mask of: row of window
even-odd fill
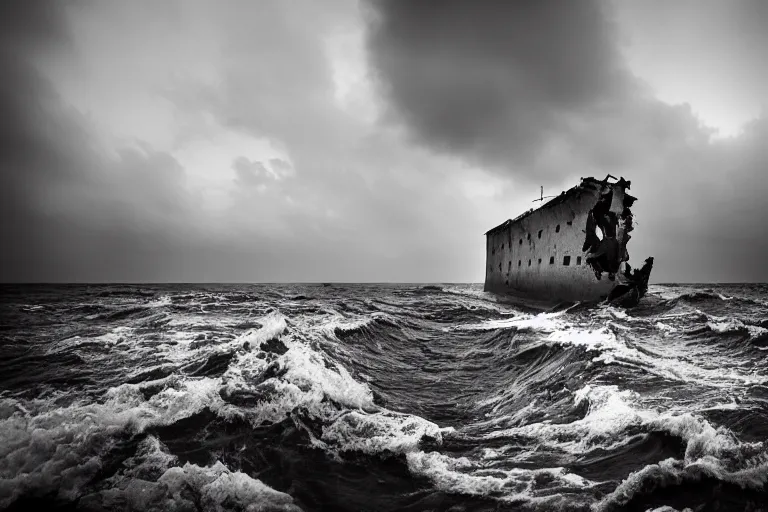
[[[538,233],[538,239],[541,239],[543,232],[543,230],[539,230]],[[556,225],[555,232],[558,233],[560,232],[560,224]],[[531,236],[532,235],[528,232],[525,239],[530,240]],[[519,245],[522,245],[523,241],[523,238],[519,238]],[[567,221],[567,225],[571,226],[572,225],[572,221]],[[504,250],[504,243],[502,243],[501,246],[501,250]],[[496,248],[492,249],[492,254],[495,254],[495,249]],[[511,250],[511,245],[510,247]],[[511,244],[511,240],[510,243]]]
[[[563,266],[570,266],[571,262],[571,255],[567,255],[563,257]],[[577,255],[575,265],[577,266],[581,265],[582,261],[582,257]],[[551,265],[555,264],[555,257],[551,255],[549,262],[550,266]],[[511,271],[512,262],[510,261],[508,264],[508,272]],[[532,261],[530,258],[528,261],[528,266],[532,266]],[[518,260],[518,267],[522,266],[522,260]],[[503,266],[499,262],[499,271],[501,271]],[[538,264],[542,264],[542,260],[540,257],[538,260]]]

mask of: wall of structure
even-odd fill
[[[604,275],[598,280],[593,269],[586,262],[587,253],[582,251],[586,235],[587,217],[599,198],[599,190],[585,187],[574,191],[573,196],[550,206],[544,207],[492,231],[487,234],[486,290],[500,293],[517,291],[537,297],[556,300],[583,301],[604,298],[616,284]]]

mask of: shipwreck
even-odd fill
[[[654,257],[647,258],[641,268],[633,270],[629,263],[627,244],[634,228],[631,207],[637,199],[627,193],[632,182],[609,175],[602,181],[592,177],[582,178],[580,184],[545,202],[542,192],[541,206],[508,220],[486,232],[486,272],[484,290],[505,295],[529,298],[551,305],[566,302],[606,302],[626,307],[633,307],[646,294]]]

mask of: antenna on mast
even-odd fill
[[[531,202],[540,201],[542,201],[543,203],[543,199],[548,198],[555,197],[557,196],[544,196],[543,193],[543,186],[540,186],[540,193],[541,197],[537,199],[535,199]]]

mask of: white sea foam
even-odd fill
[[[435,424],[416,416],[391,412],[374,404],[372,391],[366,384],[356,381],[342,365],[334,363],[324,354],[312,348],[293,333],[286,333],[285,320],[276,315],[264,320],[263,328],[244,337],[253,343],[251,350],[237,355],[222,378],[222,392],[224,396],[241,394],[266,396],[249,407],[239,407],[238,414],[247,418],[255,425],[265,422],[281,421],[294,410],[300,410],[321,421],[322,433],[318,439],[313,439],[315,445],[336,454],[348,451],[359,451],[371,454],[386,452],[404,453],[416,450],[423,439],[439,444],[441,440],[441,431]],[[284,353],[264,355],[259,349],[267,340],[277,337],[286,349]],[[334,329],[339,325],[336,319],[317,327],[322,330]],[[269,379],[262,378],[271,367]]]
[[[679,330],[677,328],[673,327],[659,321],[655,323],[655,327],[666,335],[667,333],[672,334],[670,333],[675,333]]]
[[[172,300],[170,295],[165,294],[151,301],[147,302],[147,307],[157,308],[166,306],[170,306],[172,304]]]
[[[62,408],[52,408],[50,402],[38,400],[25,403],[12,399],[3,399],[0,405],[0,489],[0,508],[5,508],[21,495],[31,491],[37,494],[56,493],[60,499],[71,500],[80,496],[84,485],[102,468],[103,457],[114,445],[116,437],[124,433],[131,435],[146,431],[149,427],[172,424],[208,408],[225,417],[237,412],[219,397],[219,380],[206,378],[185,380],[177,377],[138,385],[125,384],[108,390],[102,403],[78,403]],[[187,464],[182,468],[169,468],[157,482],[143,480],[147,475],[170,466],[176,459],[161,450],[156,439],[150,437],[139,446],[137,455],[124,463],[126,481],[114,483],[118,487],[88,496],[82,505],[91,499],[107,508],[128,502],[136,510],[166,510],[170,502],[183,501],[181,490],[185,482],[199,493],[205,510],[223,510],[227,496],[248,510],[297,510],[289,496],[275,491],[242,473],[233,473],[220,465],[209,469]],[[142,393],[142,388],[159,383],[168,385],[147,400]],[[263,504],[263,508],[255,507],[254,502]]]
[[[381,453],[385,451],[396,453],[409,453],[417,450],[422,439],[426,438],[439,445],[442,441],[441,431],[437,425],[422,418],[415,416],[386,411],[369,414],[363,411],[351,411],[339,417],[330,425],[323,429],[321,440],[330,446],[337,446],[339,451],[359,451],[371,454]]]
[[[247,342],[251,345],[252,349],[258,349],[264,343],[283,334],[287,327],[287,320],[284,315],[277,313],[271,313],[259,319],[262,326],[256,330],[252,330],[238,338],[238,342]]]
[[[521,331],[526,330],[545,332],[551,332],[563,328],[567,325],[564,318],[564,312],[556,312],[554,313],[542,313],[535,315],[521,314],[513,318],[485,321],[480,323],[460,325],[453,327],[448,327],[444,328],[445,331],[458,330],[489,330],[513,328]]]
[[[25,412],[23,407],[0,421],[0,487],[0,508],[4,508],[23,493],[29,490],[56,492],[62,499],[74,499],[82,487],[101,467],[101,456],[113,446],[115,436],[125,433],[133,434],[144,431],[150,426],[167,425],[192,415],[207,407],[220,410],[224,405],[216,390],[216,382],[211,379],[180,381],[175,387],[168,387],[146,400],[138,385],[125,384],[109,390],[103,403],[75,404],[61,408],[48,408],[41,400],[30,404],[31,411]]]
[[[744,469],[733,471],[726,469],[720,460],[712,456],[707,456],[692,462],[676,460],[671,458],[645,467],[631,474],[611,493],[606,496],[593,508],[597,511],[612,510],[627,503],[639,492],[658,487],[664,487],[677,484],[684,480],[697,481],[705,477],[712,477],[718,480],[735,484],[742,488],[761,489],[768,481],[768,463],[763,462]]]
[[[619,364],[640,367],[649,372],[667,379],[704,385],[709,387],[730,388],[736,383],[759,384],[768,381],[768,376],[757,373],[754,368],[737,368],[732,363],[725,365],[712,365],[712,358],[717,356],[708,354],[706,361],[697,361],[692,359],[695,355],[684,347],[671,344],[659,344],[651,338],[643,338],[643,351],[636,349],[631,339],[631,330],[619,339],[609,325],[587,327],[574,324],[552,332],[546,337],[547,341],[565,345],[581,346],[589,350],[601,353],[593,358],[593,362],[602,362],[606,364]]]
[[[364,384],[355,381],[343,366],[332,363],[320,353],[291,336],[280,336],[286,329],[285,318],[272,316],[267,318],[262,328],[242,338],[251,343],[251,351],[237,355],[223,376],[223,391],[228,394],[248,393],[269,390],[270,398],[261,402],[246,412],[255,425],[265,421],[273,422],[280,421],[292,410],[298,407],[307,408],[320,415],[327,407],[321,403],[327,398],[344,407],[355,409],[376,409],[371,390]],[[287,350],[284,354],[266,356],[259,350],[263,344],[273,338],[278,338]],[[272,366],[276,375],[264,380],[265,372]]]
[[[274,490],[258,480],[238,471],[232,472],[220,462],[204,468],[187,462],[183,467],[176,466],[168,467],[156,481],[139,478],[117,478],[114,487],[83,496],[78,503],[86,508],[139,510],[146,511],[184,510],[199,510],[215,512],[237,509],[250,512],[275,511],[296,512],[302,510],[293,503],[293,499],[290,495]]]
[[[362,328],[373,324],[376,320],[383,319],[394,323],[392,316],[383,312],[374,312],[358,317],[350,317],[334,311],[330,316],[325,317],[321,317],[319,324],[315,325],[311,324],[301,326],[313,331],[317,331],[329,336],[333,336],[337,330],[344,331],[350,331]]]
[[[534,438],[543,445],[576,454],[583,454],[598,446],[604,449],[613,449],[632,440],[624,434],[632,426],[642,427],[642,431],[665,431],[680,438],[686,442],[685,460],[691,462],[707,456],[718,457],[738,450],[749,445],[739,442],[731,432],[723,427],[714,427],[707,421],[688,412],[659,411],[645,408],[639,404],[640,395],[630,390],[620,390],[616,385],[606,386],[588,385],[574,393],[574,400],[576,404],[586,401],[589,405],[587,414],[582,418],[570,423],[556,424],[541,422],[503,430],[497,430],[482,437],[488,439],[518,435]]]
[[[503,501],[545,504],[566,504],[565,500],[554,491],[566,492],[591,486],[594,483],[560,467],[555,468],[525,469],[520,468],[504,469],[489,467],[485,464],[462,457],[456,458],[436,452],[414,451],[406,455],[409,470],[412,474],[428,478],[437,489],[450,493],[484,496],[494,496]],[[539,489],[540,482],[549,482]],[[574,505],[571,500],[568,505]],[[541,479],[544,474],[547,478]]]
[[[714,332],[721,333],[737,332],[742,330],[746,330],[752,339],[756,338],[768,332],[768,329],[758,326],[747,324],[738,319],[726,317],[720,317],[711,315],[707,315],[709,319],[706,325]]]

